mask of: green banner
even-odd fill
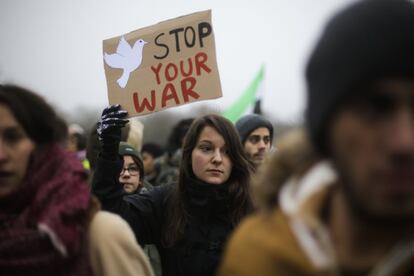
[[[255,103],[256,99],[256,94],[259,87],[264,78],[264,65],[262,65],[259,71],[254,79],[247,88],[237,100],[228,108],[222,113],[222,115],[233,122],[236,122],[249,106]]]

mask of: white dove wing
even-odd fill
[[[117,48],[116,53],[120,54],[122,56],[126,56],[131,54],[132,49],[129,43],[125,40],[124,36],[122,36],[120,40]]]
[[[105,53],[104,55],[104,59],[108,66],[109,66],[112,68],[119,68],[123,69],[125,66],[125,57],[122,56],[116,53],[112,54],[109,54]]]

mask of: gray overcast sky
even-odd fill
[[[201,103],[209,103],[218,111],[222,111],[232,103],[248,85],[262,64],[266,66],[263,111],[283,120],[297,119],[302,114],[305,102],[305,91],[303,71],[308,56],[324,24],[334,11],[353,1],[349,0],[236,0],[162,0],[142,1],[134,0],[2,0],[0,4],[0,36],[2,42],[0,54],[0,81],[19,84],[30,88],[42,94],[53,104],[62,110],[69,112],[80,106],[101,108],[107,105],[107,97],[102,55],[102,40],[116,36],[168,19],[202,10],[211,9],[213,26],[215,34],[218,64],[223,92],[222,98]],[[198,104],[175,108],[178,112]]]

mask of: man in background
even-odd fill
[[[264,161],[268,152],[269,152],[272,146],[273,136],[273,127],[271,123],[266,119],[260,115],[254,114],[250,114],[242,117],[237,121],[235,125],[240,137],[243,146],[246,153],[256,168],[261,165]]]
[[[277,154],[273,156],[262,182],[258,186],[274,187],[267,213],[258,214],[243,222],[230,241],[220,275],[282,275],[287,276],[316,275],[382,275],[403,276],[414,275],[414,4],[411,0],[366,0],[356,2],[334,16],[328,23],[309,60],[306,71],[308,101],[305,115],[309,145],[295,144],[286,149],[279,146]],[[291,175],[284,175],[288,169],[292,170]]]

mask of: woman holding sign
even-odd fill
[[[0,86],[0,275],[102,275],[106,276],[117,275],[153,275],[148,262],[137,244],[130,228],[119,216],[106,212],[99,211],[99,204],[96,198],[91,196],[88,188],[86,172],[77,158],[62,147],[67,134],[66,124],[56,114],[52,107],[36,94],[20,87],[6,85]]]
[[[237,132],[231,122],[218,115],[206,115],[195,120],[184,139],[183,150],[178,183],[157,187],[148,193],[140,195],[125,195],[118,181],[118,176],[123,167],[122,160],[118,154],[118,146],[122,127],[129,121],[124,117],[128,114],[117,105],[105,109],[98,125],[98,132],[103,145],[103,149],[98,160],[93,182],[93,191],[101,201],[105,209],[120,214],[131,226],[140,244],[144,245],[154,243],[158,248],[161,256],[163,275],[214,275],[222,253],[224,243],[231,232],[238,223],[251,209],[251,203],[248,192],[248,184],[252,167],[244,154]]]

